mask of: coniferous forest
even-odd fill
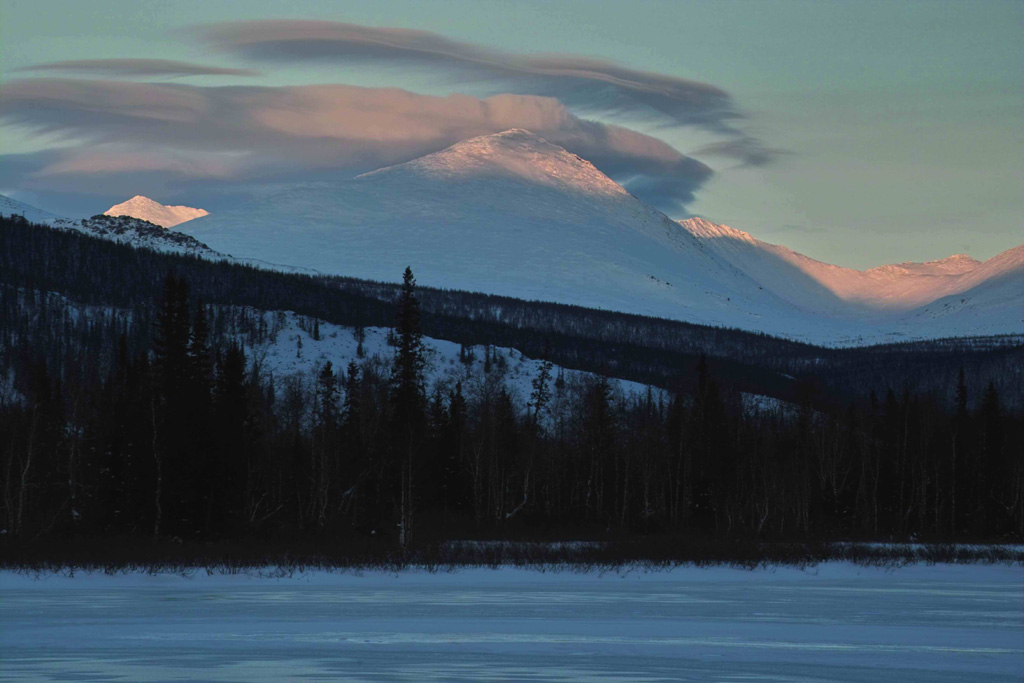
[[[48,539],[158,538],[211,542],[227,540],[366,539],[399,548],[462,538],[587,539],[614,536],[778,540],[842,539],[1019,541],[1024,538],[1024,348],[1019,340],[956,340],[852,349],[824,349],[760,335],[565,306],[418,288],[409,269],[401,286],[269,271],[131,248],[70,232],[29,225],[14,217],[0,223],[0,525],[8,544]],[[252,345],[273,334],[261,312],[278,309],[341,325],[392,327],[391,356],[384,362],[323,363],[310,377],[274,377],[252,356]],[[514,401],[495,367],[487,391],[467,393],[462,386],[430,386],[424,375],[423,335],[473,346],[505,345],[545,361],[525,403]],[[651,385],[647,394],[626,396],[605,375]],[[595,372],[584,380],[564,381],[558,366]],[[778,399],[755,409],[742,400],[742,391]]]

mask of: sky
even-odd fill
[[[835,264],[859,268],[966,253],[985,259],[1024,240],[1024,2],[1005,2],[611,2],[558,0],[539,2],[239,2],[120,0],[81,2],[0,0],[0,192],[58,214],[90,216],[136,194],[217,211],[232,208],[252,196],[297,182],[335,181],[444,148],[460,139],[516,127],[527,128],[589,160],[641,198],[676,218],[698,215]]]

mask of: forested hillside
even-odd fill
[[[929,538],[1020,539],[1024,530],[1024,414],[1021,409],[1020,340],[965,340],[851,350],[823,349],[764,336],[655,319],[465,293],[417,289],[410,272],[402,286],[261,271],[250,267],[137,249],[13,219],[0,224],[0,465],[4,480],[0,527],[16,538],[135,535],[207,539],[371,535],[401,544],[462,535],[656,533],[769,538]],[[389,358],[318,367],[310,376],[276,377],[261,366],[252,349],[275,334],[262,311],[295,310],[316,331],[321,323],[394,328]],[[522,402],[515,401],[497,357],[478,358],[490,380],[475,388],[426,382],[422,335],[474,346],[504,345],[549,362]],[[664,389],[627,397],[600,377],[564,380],[550,363],[643,382]],[[742,391],[784,399],[752,408]]]

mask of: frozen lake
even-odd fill
[[[0,680],[250,681],[358,679],[421,680],[840,681],[1021,681],[1024,672],[1024,569],[1004,566],[919,566],[890,571],[829,563],[810,570],[783,569],[754,571],[687,568],[666,572],[601,575],[477,569],[441,574],[420,572],[348,574],[315,573],[283,579],[244,576],[92,575],[32,577],[0,572]]]

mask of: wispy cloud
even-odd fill
[[[730,158],[739,161],[741,166],[758,167],[767,165],[775,161],[781,156],[789,153],[783,150],[766,146],[761,140],[747,136],[712,143],[699,148],[692,153],[702,155]]]
[[[260,76],[261,72],[249,69],[227,68],[172,60],[154,59],[91,59],[87,60],[71,60],[37,64],[15,70],[21,72],[58,72],[72,74],[81,74],[100,75],[110,77],[147,77],[224,76],[251,77]]]
[[[216,179],[225,192],[243,191],[248,185],[346,177],[442,149],[465,138],[523,127],[587,159],[643,200],[667,212],[680,214],[712,172],[706,164],[636,130],[581,117],[620,112],[658,125],[697,127],[725,138],[694,153],[698,156],[730,158],[745,166],[764,166],[783,153],[742,132],[741,117],[728,92],[709,84],[574,55],[525,55],[503,52],[423,31],[319,21],[259,21],[214,24],[196,29],[208,45],[240,59],[272,64],[303,62],[398,64],[422,68],[485,93],[502,92],[489,97],[424,95],[393,88],[365,88],[335,84],[280,87],[237,85],[200,87],[164,80],[187,76],[256,76],[258,71],[169,60],[131,59],[74,60],[35,65],[22,70],[77,76],[96,74],[104,78],[28,78],[0,84],[0,120],[26,132],[64,140],[62,147],[20,157],[17,165],[26,182],[39,187],[83,185],[112,188],[126,179],[181,186]],[[0,160],[0,180],[13,174],[11,159]]]
[[[713,85],[652,72],[631,69],[609,62],[572,55],[524,55],[502,52],[424,31],[382,27],[371,27],[330,21],[253,21],[217,24],[200,28],[202,36],[213,46],[251,60],[280,63],[310,61],[348,62],[393,61],[419,64],[465,78],[499,81],[511,92],[552,96],[569,105],[581,105],[649,114],[657,112],[678,124],[699,126],[718,132],[734,133],[733,123],[739,116],[728,93]]]
[[[587,159],[642,198],[667,211],[681,208],[711,173],[709,168],[657,139],[629,129],[579,118],[554,98],[507,94],[481,99],[464,95],[428,96],[397,89],[379,89],[337,85],[281,87],[229,86],[214,87],[77,79],[23,79],[0,85],[0,120],[32,132],[61,136],[68,142],[64,149],[20,157],[18,166],[36,188],[66,184],[70,178],[92,176],[91,185],[114,185],[139,172],[155,183],[188,183],[216,177],[228,192],[255,181],[307,180],[363,172],[439,150],[463,139],[516,127],[528,129]]]

